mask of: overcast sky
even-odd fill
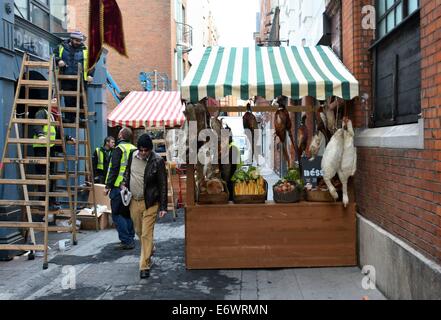
[[[259,0],[211,0],[212,11],[219,34],[219,46],[232,46],[241,47],[252,46],[254,45],[253,34],[256,30],[256,14],[259,10]]]

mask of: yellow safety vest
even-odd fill
[[[132,150],[136,149],[136,147],[130,143],[125,142],[121,143],[117,146],[122,151],[122,155],[120,165],[119,174],[113,186],[118,188],[121,184],[123,180],[124,176],[128,163],[129,158],[128,160],[129,155]],[[107,172],[106,183],[109,176],[109,174],[112,168],[112,161],[109,165],[108,174]]]
[[[50,141],[55,141],[56,139],[56,130],[55,126],[51,125],[50,134]],[[46,137],[47,137],[48,131],[48,125],[44,125],[43,128],[43,132],[45,136]],[[44,144],[34,144],[33,147],[36,148],[41,147],[45,147],[48,145]],[[55,120],[53,115],[51,113],[51,122],[54,122]],[[33,139],[38,139],[38,135],[34,135]],[[45,109],[43,110],[46,112],[46,116],[48,115],[48,111]],[[55,145],[55,144],[51,144],[50,147],[56,146]]]
[[[96,152],[98,156],[98,160],[97,169],[100,170],[104,170],[104,152],[100,149],[102,148],[96,148]]]
[[[83,52],[83,76],[85,81],[87,81],[88,77],[88,49],[84,49]],[[59,58],[62,59],[62,57],[64,50],[64,46],[60,45],[59,52]]]

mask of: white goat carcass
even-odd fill
[[[331,181],[335,176],[341,167],[341,163],[343,154],[344,138],[344,134],[343,129],[339,129],[332,137],[330,141],[325,150],[322,161],[322,168],[324,176],[323,177],[326,184],[333,198],[336,200],[338,199],[338,194],[336,190]]]
[[[353,176],[356,172],[357,160],[357,152],[354,146],[354,135],[353,126],[351,120],[344,120],[348,130],[344,130],[343,137],[343,150],[340,168],[339,167],[338,174],[339,178],[343,186],[343,202],[345,209],[349,202],[347,187],[349,178]]]

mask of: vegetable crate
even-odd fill
[[[246,204],[265,203],[267,199],[268,189],[268,184],[266,180],[261,177],[257,180],[248,182],[240,182],[236,183],[234,187],[233,198],[234,203],[239,204]]]

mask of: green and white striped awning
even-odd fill
[[[244,48],[210,47],[206,49],[200,61],[191,68],[181,87],[182,98],[191,102],[196,102],[206,97],[219,98],[229,96],[234,96],[244,100],[257,96],[261,96],[269,100],[282,95],[296,99],[309,96],[322,100],[335,95],[346,100],[351,100],[359,95],[359,86],[358,82],[329,47],[323,46],[315,47],[260,47]]]

